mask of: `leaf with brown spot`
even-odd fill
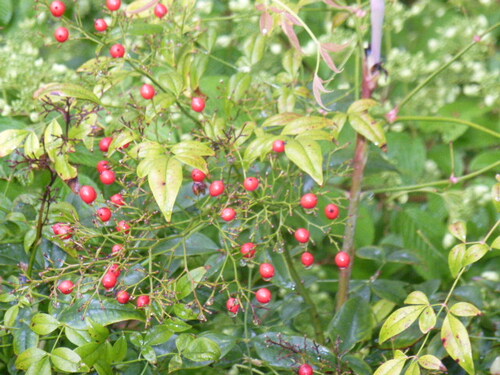
[[[447,314],[443,322],[441,332],[441,337],[443,345],[447,352],[468,374],[473,375],[475,374],[472,356],[472,351],[468,333],[467,330],[460,320],[456,318],[451,314]]]

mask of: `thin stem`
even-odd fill
[[[461,124],[489,134],[495,137],[500,138],[500,133],[493,130],[472,122],[455,118],[445,117],[421,116],[399,116],[396,121],[416,121],[431,122],[454,123]]]

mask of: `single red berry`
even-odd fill
[[[61,282],[58,287],[59,291],[64,294],[70,294],[73,290],[75,286],[75,284],[70,280],[65,280]]]
[[[67,28],[63,27],[58,27],[60,28],[57,28],[54,34],[55,38],[58,42],[63,43],[68,40],[69,36],[69,31]]]
[[[249,177],[244,180],[244,186],[247,191],[252,191],[256,190],[259,186],[259,180],[255,177]]]
[[[111,168],[111,166],[109,162],[110,161],[102,160],[98,162],[97,167],[98,172],[101,173],[106,170],[110,170]]]
[[[275,274],[275,269],[273,265],[269,263],[262,263],[260,266],[259,270],[260,270],[261,277],[267,281],[273,278]]]
[[[113,194],[110,199],[113,204],[117,206],[121,206],[125,205],[125,202],[123,198],[122,194],[118,193],[114,195]]]
[[[85,185],[80,188],[79,194],[81,198],[85,203],[89,204],[93,203],[96,199],[97,198],[97,194],[95,190],[92,186]]]
[[[110,170],[104,170],[100,175],[100,179],[102,183],[108,185],[113,184],[116,180],[116,175],[114,171]]]
[[[63,16],[66,10],[66,6],[64,2],[62,1],[56,0],[52,2],[50,6],[50,10],[53,16],[55,17],[59,17]]]
[[[315,208],[318,202],[318,198],[315,194],[311,193],[306,193],[308,194],[303,195],[301,199],[301,204],[304,208],[309,209]]]
[[[243,244],[240,251],[246,259],[247,258],[253,258],[256,252],[256,245],[253,243],[251,242]]]
[[[240,308],[240,306],[239,301],[235,298],[232,297],[231,299],[230,297],[226,303],[226,307],[228,311],[232,313],[237,314]]]
[[[110,220],[112,216],[112,213],[110,209],[106,207],[102,207],[97,210],[97,214],[100,219],[104,222],[106,222]]]
[[[272,298],[272,294],[270,290],[266,288],[260,288],[256,293],[256,297],[257,301],[263,304],[266,304],[270,302]]]
[[[108,9],[111,11],[116,11],[120,9],[121,5],[121,0],[106,0],[106,4]]]
[[[192,99],[191,106],[193,110],[197,112],[201,112],[205,109],[206,105],[205,99],[201,97],[193,97]]]
[[[152,85],[148,84],[143,84],[140,91],[143,98],[148,100],[153,98],[154,97],[156,93],[154,88]]]
[[[124,56],[125,54],[125,47],[121,44],[116,44],[112,46],[110,50],[110,53],[113,58],[120,58]]]
[[[106,273],[102,279],[102,285],[107,289],[115,288],[114,287],[117,282],[117,277],[115,273]]]
[[[213,181],[210,186],[209,189],[211,197],[212,196],[217,196],[221,195],[224,191],[225,190],[225,186],[223,181]]]
[[[297,241],[302,243],[306,243],[309,241],[310,237],[310,233],[307,229],[303,228],[299,228],[295,233],[295,237]]]
[[[313,254],[309,252],[304,252],[301,257],[301,260],[304,266],[309,267],[313,264],[315,259]]]
[[[277,140],[273,142],[273,151],[279,153],[281,153],[285,151],[285,142],[282,140]]]
[[[97,19],[94,24],[96,31],[101,32],[103,32],[107,30],[108,26],[107,22],[103,19]]]
[[[122,291],[117,292],[116,297],[117,301],[121,304],[125,304],[129,302],[131,296],[130,295],[127,291],[122,290]]]
[[[116,230],[119,232],[123,232],[127,234],[130,233],[130,224],[127,222],[123,220],[117,224]]]
[[[226,221],[232,221],[236,216],[236,211],[232,208],[226,208],[222,210],[221,214],[221,218]]]
[[[113,138],[111,137],[106,137],[102,139],[99,144],[100,150],[103,152],[108,152],[111,142],[112,144]]]
[[[332,220],[337,218],[339,215],[339,213],[340,211],[338,206],[334,204],[328,204],[325,208],[325,215],[326,215],[328,219]]]
[[[341,269],[347,268],[349,266],[350,262],[350,257],[348,253],[341,251],[335,256],[335,261],[337,266]]]
[[[56,235],[63,240],[65,240],[71,238],[73,233],[73,229],[70,225],[66,224],[58,223],[52,226],[52,229],[55,235]]]
[[[115,244],[112,248],[112,254],[115,255],[116,255],[122,252],[123,250],[124,252],[124,248],[123,245],[119,244]]]
[[[205,180],[206,176],[206,174],[202,171],[198,169],[193,169],[192,173],[191,174],[192,180],[196,182],[202,182]]]
[[[114,274],[117,278],[119,277],[121,273],[121,269],[119,264],[115,263],[114,262],[109,268],[107,272],[108,273]]]
[[[137,306],[138,308],[142,308],[149,305],[150,303],[150,297],[147,295],[142,295],[137,298]]]
[[[300,366],[298,374],[301,375],[313,375],[314,371],[312,367],[308,364],[304,364]]]
[[[161,18],[165,17],[168,13],[168,8],[163,4],[160,3],[156,5],[154,12],[157,17],[161,19]]]

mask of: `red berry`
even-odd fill
[[[85,203],[89,204],[93,203],[96,199],[97,198],[97,194],[95,190],[92,186],[85,185],[80,188],[79,194],[81,198]]]
[[[123,220],[117,224],[116,230],[119,232],[123,232],[127,234],[130,233],[130,224]]]
[[[106,4],[108,9],[111,11],[115,11],[119,9],[120,9],[121,5],[121,0],[106,0]]]
[[[301,257],[301,260],[304,266],[309,267],[313,264],[315,259],[313,254],[309,252],[304,252]]]
[[[121,44],[116,44],[112,46],[110,50],[110,53],[113,58],[120,58],[124,56],[125,54],[125,47]]]
[[[116,255],[122,252],[123,250],[124,252],[124,248],[123,245],[119,244],[115,244],[112,248],[112,254],[115,255]]]
[[[154,11],[155,15],[159,18],[162,18],[168,14],[168,10],[166,6],[164,4],[158,3],[160,4],[157,4]]]
[[[58,287],[59,291],[64,294],[70,294],[73,290],[75,286],[73,282],[70,280],[65,280],[61,282]]]
[[[247,258],[253,258],[256,252],[256,245],[253,243],[251,242],[243,244],[240,251],[246,259]]]
[[[113,138],[111,137],[106,137],[102,139],[99,144],[100,150],[103,152],[108,152],[111,142],[112,144]]]
[[[303,228],[299,228],[295,233],[295,237],[297,241],[302,243],[306,243],[309,241],[310,237],[310,233],[307,229]]]
[[[117,301],[121,304],[125,304],[129,302],[130,298],[130,294],[126,291],[122,290],[122,291],[117,292],[116,297]]]
[[[106,289],[110,289],[114,287],[116,285],[117,281],[117,277],[115,273],[106,273],[102,279],[102,284]]]
[[[337,266],[341,269],[347,268],[349,266],[350,262],[350,257],[348,253],[341,251],[335,256],[335,261]]]
[[[68,40],[69,36],[69,31],[67,28],[63,27],[58,27],[60,28],[57,28],[54,34],[55,38],[58,42],[63,43]]]
[[[269,263],[262,263],[259,268],[262,278],[266,280],[269,280],[273,278],[275,274],[275,269],[273,265]]]
[[[206,174],[202,171],[198,169],[193,169],[192,173],[191,174],[192,180],[196,182],[203,182],[206,177]]]
[[[150,297],[147,295],[142,295],[137,298],[137,307],[141,308],[149,305],[150,303]]]
[[[257,189],[259,186],[259,180],[255,177],[249,177],[245,179],[244,184],[245,189],[249,191],[253,191]]]
[[[97,214],[102,221],[105,222],[109,221],[112,216],[112,213],[110,209],[106,207],[102,207],[97,210]]]
[[[55,235],[59,236],[62,240],[65,240],[71,238],[73,233],[73,229],[70,225],[58,223],[54,225],[53,224],[52,229]]]
[[[325,215],[326,215],[328,219],[332,220],[337,218],[339,215],[339,213],[340,211],[338,206],[334,204],[328,204],[325,208]]]
[[[94,24],[96,31],[101,32],[102,32],[106,31],[108,27],[107,22],[103,19],[97,19]]]
[[[97,167],[98,172],[101,173],[106,170],[110,170],[111,168],[111,166],[109,162],[110,161],[102,160],[98,162]]]
[[[100,179],[102,183],[108,185],[113,184],[116,180],[116,176],[114,171],[110,170],[104,170],[100,175]]]
[[[156,94],[155,90],[153,86],[149,84],[144,84],[141,88],[141,90],[140,91],[143,98],[148,100],[153,98],[155,95]]]
[[[223,209],[221,214],[221,218],[226,221],[232,221],[236,216],[236,211],[232,208],[226,208],[224,209]]]
[[[314,371],[312,367],[308,364],[304,364],[300,366],[298,374],[301,375],[313,375]]]
[[[273,142],[273,151],[279,153],[281,153],[285,151],[285,142],[282,140],[277,140]]]
[[[303,195],[301,199],[301,204],[304,208],[309,209],[315,208],[318,202],[318,198],[315,194],[311,193],[306,193],[308,194]]]
[[[192,99],[191,106],[194,111],[198,112],[202,112],[205,108],[206,106],[205,99],[200,97],[193,97]]]
[[[50,6],[50,10],[53,16],[55,17],[59,17],[63,16],[66,10],[66,6],[64,2],[62,1],[56,0],[52,2]]]
[[[221,195],[224,191],[225,190],[225,186],[223,181],[213,181],[210,186],[209,189],[211,197],[212,196],[217,196]]]
[[[229,298],[226,304],[226,309],[227,307],[228,311],[232,313],[237,314],[240,308],[240,306],[239,301],[235,298]]]
[[[266,288],[260,288],[256,293],[256,297],[257,301],[263,304],[266,304],[270,302],[272,298],[272,294],[270,290]]]
[[[116,263],[113,263],[109,268],[107,272],[108,273],[114,274],[117,278],[120,276],[121,272],[120,265]]]
[[[123,198],[122,194],[118,193],[114,195],[113,194],[110,199],[113,204],[117,206],[121,206],[125,205],[125,202]]]

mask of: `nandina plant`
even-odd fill
[[[479,27],[469,41],[459,40],[444,62],[409,84],[392,53],[391,43],[409,43],[398,35],[398,23],[415,15],[417,7],[403,11],[401,3],[376,0],[351,4],[329,0],[296,2],[272,0],[255,3],[140,0],[131,2],[102,0],[89,12],[81,2],[39,1],[33,10],[53,28],[46,51],[57,57],[58,64],[78,65],[72,81],[46,81],[29,92],[40,120],[34,125],[24,124],[22,111],[0,122],[1,185],[0,262],[3,267],[0,306],[3,315],[1,365],[6,373],[50,374],[55,373],[141,374],[192,373],[416,375],[427,371],[476,374],[499,368],[493,352],[496,317],[494,249],[499,250],[496,215],[500,186],[491,173],[499,165],[493,149],[499,135],[490,119],[494,109],[441,117],[418,98],[471,50],[482,60],[490,55],[488,36],[499,26]],[[450,5],[429,5],[416,21],[423,23],[427,15],[453,11]],[[414,124],[434,121],[441,139]]]

